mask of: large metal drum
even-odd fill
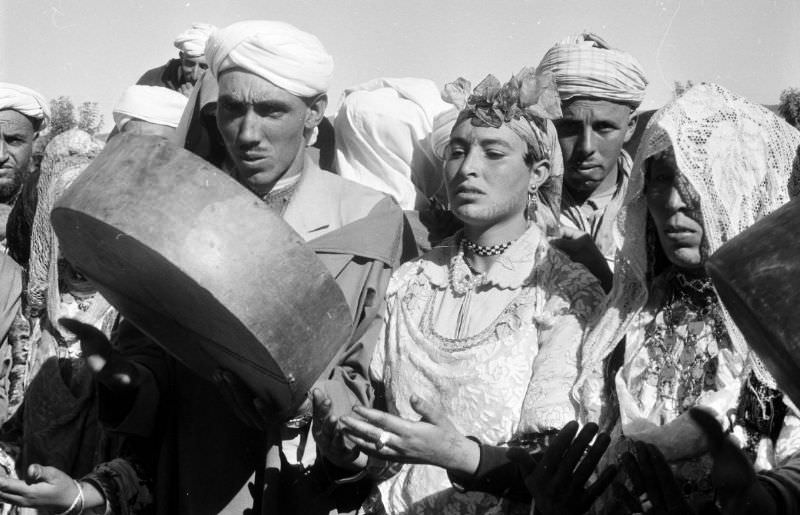
[[[800,199],[795,199],[755,224],[722,246],[709,258],[706,267],[723,302],[749,344],[761,358],[778,383],[779,388],[786,392],[796,405],[800,405],[800,279]]]
[[[290,416],[303,401],[308,389],[330,366],[335,354],[351,334],[351,315],[344,296],[325,267],[303,240],[259,199],[227,175],[196,156],[157,137],[123,135],[116,136],[57,202],[50,217],[60,242],[62,255],[97,286],[98,290],[134,324],[198,374],[209,379],[219,369],[231,370],[260,397],[278,406],[281,416]]]

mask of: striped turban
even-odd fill
[[[177,36],[174,42],[174,46],[185,56],[199,62],[204,62],[205,47],[209,36],[217,28],[212,25],[205,23],[193,23],[191,27]]]
[[[327,91],[332,77],[334,62],[322,44],[315,36],[302,31],[287,23],[275,21],[242,21],[218,30],[211,35],[206,46],[206,58],[210,69],[215,78],[228,69],[239,68],[254,74],[299,97],[311,97]]]
[[[552,71],[555,76],[560,98],[563,103],[575,97],[587,97],[627,104],[637,107],[643,100],[648,82],[638,61],[630,53],[610,48],[606,42],[594,34],[583,33],[568,38],[552,47],[544,56],[539,66],[540,71]]]
[[[0,83],[0,110],[10,109],[18,112],[29,118],[36,120],[40,122],[37,130],[43,130],[46,126],[50,118],[50,112],[48,104],[42,95],[26,87],[10,83]]]

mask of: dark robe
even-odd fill
[[[285,465],[280,473],[275,468],[297,460],[282,459],[277,437],[267,441],[264,434],[247,426],[234,415],[213,384],[202,379],[171,358],[130,325],[122,327],[117,343],[125,355],[136,365],[142,380],[136,395],[127,399],[112,396],[100,388],[100,415],[109,427],[118,433],[150,438],[154,440],[152,462],[155,485],[156,512],[166,514],[240,513],[254,503],[247,484],[268,448],[273,468],[267,479],[267,497],[273,509],[265,513],[327,513],[339,503],[353,508],[361,501],[349,495],[337,495],[322,466],[314,468],[314,472]],[[384,308],[384,293],[392,270],[399,262],[403,224],[402,211],[388,196],[321,170],[306,158],[302,178],[283,215],[285,220],[314,250],[333,276],[343,292],[353,315],[353,336],[336,357],[337,365],[327,379],[317,383],[341,406],[371,403],[373,394],[368,378],[368,368]],[[306,445],[314,447],[310,437]],[[260,497],[261,488],[254,489]],[[367,493],[367,487],[357,491]]]
[[[136,83],[137,85],[158,86],[165,87],[176,91],[180,91],[180,87],[182,82],[181,65],[180,59],[171,59],[166,63],[158,67],[149,70],[142,75]]]

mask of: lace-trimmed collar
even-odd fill
[[[532,224],[519,239],[512,243],[504,253],[499,256],[488,272],[485,285],[502,289],[513,289],[520,288],[530,276],[535,264],[541,260],[541,256],[546,250],[543,233],[537,225]],[[449,261],[458,253],[458,243],[463,233],[459,230],[456,234],[444,240],[427,255],[420,260],[420,270],[434,286],[445,288],[449,286]]]

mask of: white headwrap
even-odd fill
[[[434,118],[432,131],[430,137],[430,145],[437,157],[443,161],[445,160],[445,151],[450,140],[451,133],[460,113],[457,108],[453,107],[452,108],[439,114]]]
[[[284,22],[255,20],[239,22],[218,30],[209,37],[205,54],[211,71],[216,79],[224,71],[231,68],[241,68],[248,72],[259,76],[294,95],[301,97],[310,97],[328,91],[334,65],[333,59],[316,37]]]
[[[553,46],[544,56],[538,68],[541,72],[552,71],[555,75],[560,99],[564,102],[576,97],[590,97],[638,106],[643,100],[648,82],[640,63],[629,53],[609,47],[606,42],[594,34],[583,33],[569,37]]]
[[[23,86],[10,83],[0,83],[0,110],[4,110],[9,109],[14,110],[28,117],[41,121],[39,130],[43,130],[46,126],[50,118],[50,112],[48,104],[44,97],[35,91]]]
[[[391,195],[403,209],[411,210],[425,206],[428,198],[440,193],[444,196],[442,185],[441,162],[434,154],[429,138],[435,116],[451,107],[441,99],[438,87],[431,80],[411,78],[381,78],[347,89],[334,122],[336,138],[336,168],[341,176]]]
[[[206,23],[193,23],[191,27],[177,36],[174,42],[174,46],[187,57],[200,62],[205,62],[204,56],[206,44],[210,35],[217,27]]]
[[[613,288],[609,295],[607,308],[587,338],[582,357],[584,377],[591,373],[593,368],[602,367],[602,361],[628,331],[647,301],[649,268],[646,238],[647,205],[644,190],[644,169],[648,159],[671,147],[681,175],[687,179],[698,194],[707,254],[715,252],[721,245],[785,203],[797,192],[800,173],[796,159],[800,138],[800,132],[770,111],[714,84],[699,84],[660,110],[651,118],[637,152],[624,203],[616,219],[613,235],[617,249]],[[750,354],[747,343],[727,311],[723,309],[724,321],[735,352],[742,356]],[[598,393],[599,385],[584,388],[584,380],[579,380],[583,407],[597,405],[591,399]],[[761,381],[769,385],[774,381],[756,359],[752,362]],[[625,344],[631,349],[642,343],[630,340]]]
[[[152,123],[172,127],[177,127],[187,102],[187,97],[180,93],[164,87],[156,86],[134,85],[127,88],[118,101],[113,111],[113,117],[117,128],[121,129],[129,120],[136,119]]]

